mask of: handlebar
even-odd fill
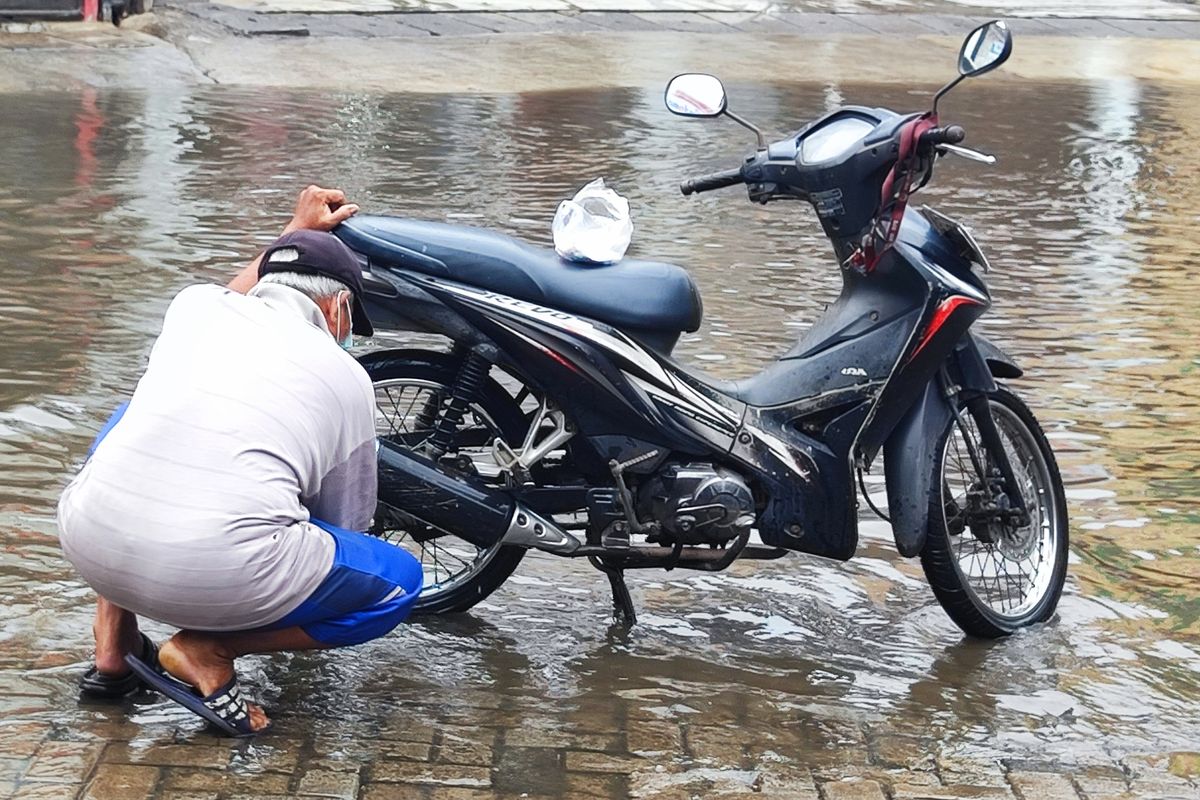
[[[955,145],[961,143],[965,138],[965,131],[960,125],[950,125],[950,126],[934,128],[927,131],[921,136],[919,144],[924,152],[935,146],[944,144]]]
[[[745,182],[741,167],[704,176],[685,181],[680,186],[681,193],[685,196],[695,193],[703,192],[740,184]]]

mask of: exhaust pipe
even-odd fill
[[[498,542],[546,550],[563,555],[570,555],[581,546],[579,541],[550,521],[523,506],[509,495],[470,475],[452,475],[428,458],[379,439],[378,460],[379,499],[384,502],[422,521],[453,534],[480,548],[487,548]]]

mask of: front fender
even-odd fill
[[[938,445],[953,418],[953,413],[938,378],[934,377],[927,384],[924,391],[895,427],[884,444],[884,460],[889,516],[898,550],[904,557],[916,556],[923,548],[928,527],[932,493],[931,483]],[[1018,377],[1023,373],[1010,356],[982,337],[969,333],[950,356],[951,372],[964,389],[987,392],[995,389],[994,378]]]
[[[953,416],[949,405],[940,388],[938,379],[934,378],[927,383],[925,390],[893,430],[884,446],[884,461],[889,515],[898,551],[905,557],[917,556],[923,548],[928,524],[930,500],[930,484],[936,456],[936,447]]]
[[[989,340],[982,336],[973,333],[969,335],[978,348],[992,375],[997,378],[1017,378],[1024,374],[1022,370],[1011,356]]]

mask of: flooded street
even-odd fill
[[[98,90],[5,96],[0,125],[0,317],[0,739],[12,753],[46,735],[63,746],[62,771],[107,741],[127,742],[129,760],[173,768],[160,789],[204,790],[196,775],[220,768],[255,794],[291,793],[303,764],[330,778],[329,794],[425,769],[446,785],[549,797],[668,796],[699,781],[742,792],[759,769],[780,777],[859,764],[1004,784],[996,760],[1074,765],[1184,763],[1200,741],[1200,300],[1194,284],[1200,241],[1200,89],[1118,79],[1085,84],[971,83],[944,101],[942,119],[965,126],[969,145],[998,155],[997,167],[947,159],[921,200],[969,223],[991,259],[995,306],[981,327],[1027,370],[1015,385],[1039,416],[1056,449],[1070,504],[1073,566],[1056,621],[998,643],[965,640],[935,602],[918,565],[897,556],[888,526],[864,512],[859,557],[845,565],[798,555],[714,574],[646,571],[629,579],[642,623],[630,633],[611,631],[608,582],[588,566],[531,554],[507,585],[466,616],[413,622],[385,639],[347,651],[246,659],[244,685],[272,711],[277,732],[231,752],[178,707],[149,695],[118,708],[78,703],[77,678],[91,657],[91,592],[60,557],[54,522],[55,501],[108,412],[132,391],[171,296],[189,283],[226,280],[284,226],[296,191],[307,182],[340,186],[367,211],[487,226],[548,245],[555,204],[600,175],[630,199],[636,225],[631,255],[681,263],[693,273],[705,297],[705,325],[681,341],[677,357],[723,378],[748,376],[788,348],[837,292],[838,275],[809,206],[751,206],[739,188],[684,199],[679,180],[735,164],[754,139],[730,121],[683,121],[662,109],[661,88],[489,96],[277,92],[214,88],[136,92]],[[731,108],[774,133],[792,129],[842,103],[919,109],[934,87],[791,83],[730,85]],[[9,780],[0,757],[0,795]]]

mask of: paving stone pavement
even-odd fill
[[[65,727],[37,721],[8,720],[0,724],[0,797],[108,800],[234,800],[238,798],[313,797],[367,800],[548,800],[554,798],[673,800],[741,795],[782,800],[1190,800],[1200,797],[1200,753],[1179,753],[1073,765],[957,757],[945,743],[909,736],[890,736],[861,724],[829,720],[820,733],[777,725],[769,732],[756,726],[738,728],[730,720],[666,721],[647,714],[635,719],[616,720],[586,704],[568,718],[529,718],[514,710],[507,725],[504,704],[485,701],[481,706],[457,705],[450,716],[415,707],[410,722],[369,735],[340,736],[317,733],[294,739],[304,728],[293,720],[284,733],[244,743],[218,739],[187,724],[148,739],[144,728],[125,719],[119,706],[88,725]]]

